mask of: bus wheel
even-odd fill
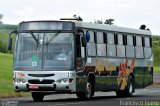
[[[93,87],[91,83],[89,82],[87,82],[85,92],[77,92],[76,94],[79,99],[84,99],[82,100],[86,99],[84,100],[88,99],[91,99],[93,94]]]
[[[32,97],[35,102],[42,102],[44,97],[44,94],[35,92],[32,92]]]
[[[131,76],[129,76],[128,81],[127,87],[125,91],[126,96],[131,97],[133,95],[134,89],[134,84],[133,77]]]
[[[124,90],[117,90],[116,93],[117,97],[124,97]]]
[[[87,82],[85,94],[86,99],[91,99],[92,98],[92,94],[93,88],[91,83],[89,82]]]
[[[134,89],[134,84],[133,77],[131,76],[129,76],[127,86],[125,90],[118,90],[116,91],[116,95],[119,97],[131,97],[133,95]]]

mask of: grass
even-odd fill
[[[9,97],[18,96],[22,96],[29,95],[29,93],[20,93],[20,92],[18,93],[14,92],[13,85],[13,79],[12,81],[13,75],[13,55],[9,54],[0,53],[0,97]]]
[[[154,73],[160,73],[160,66],[154,66]]]

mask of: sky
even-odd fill
[[[115,19],[114,24],[114,25],[124,27],[126,27],[138,29],[140,25],[145,24],[147,28],[149,28],[151,31],[153,35],[160,35],[160,0],[0,0],[0,14],[4,14],[2,21],[5,24],[17,24],[22,21],[41,20],[58,20],[61,18],[69,18],[73,16],[75,14],[82,17],[84,22],[93,22],[98,19],[101,20],[101,18],[104,22],[105,20],[110,18]]]

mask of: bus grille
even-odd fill
[[[56,75],[54,74],[28,74],[28,76],[35,77],[50,77]]]
[[[54,82],[54,80],[41,80],[43,81],[37,80],[29,80],[27,81],[31,84],[53,84]]]

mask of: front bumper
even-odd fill
[[[14,77],[13,75],[14,85],[14,90],[17,92],[41,92],[39,91],[48,92],[75,92],[76,90],[76,80],[75,71],[14,71]]]
[[[42,92],[40,91],[45,92],[75,92],[75,87],[74,83],[58,84],[60,83],[46,84],[36,84],[22,83],[16,83],[15,82],[14,87],[15,92]]]

